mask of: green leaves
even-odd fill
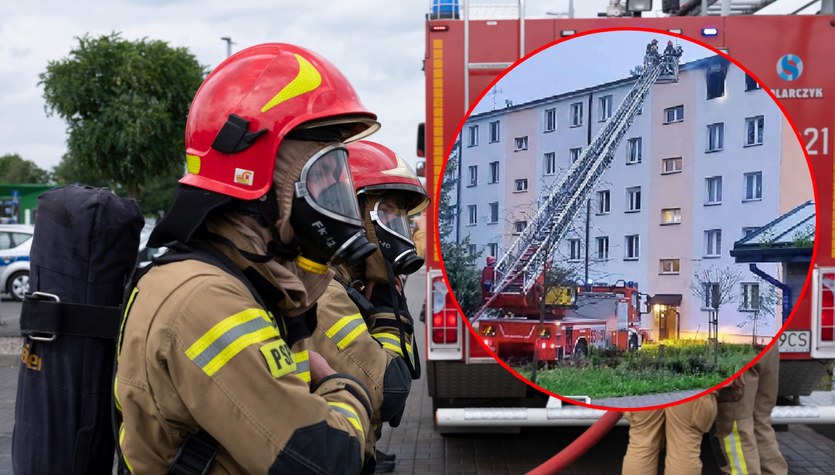
[[[47,183],[49,180],[49,173],[39,167],[33,162],[23,159],[19,154],[7,154],[0,157],[0,183]]]
[[[125,190],[130,197],[138,198],[143,187],[150,181],[182,170],[184,165],[184,136],[186,117],[191,100],[202,81],[204,69],[187,49],[171,47],[163,41],[143,39],[136,41],[124,40],[118,32],[96,38],[85,35],[66,58],[49,62],[46,71],[40,75],[48,112],[56,114],[68,123],[68,151],[55,173],[60,182],[83,181]]]

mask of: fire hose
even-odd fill
[[[617,411],[607,411],[601,418],[586,430],[583,434],[557,454],[539,466],[528,472],[528,475],[545,475],[558,473],[575,461],[584,454],[612,429],[621,418],[624,413]]]

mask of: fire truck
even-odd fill
[[[502,317],[480,321],[477,332],[486,347],[504,361],[526,361],[533,358],[537,361],[546,363],[569,358],[580,361],[585,358],[591,348],[631,350],[637,350],[641,344],[650,340],[650,333],[641,328],[641,311],[642,299],[636,283],[628,281],[609,285],[602,283],[574,287],[558,286],[547,288],[540,308],[540,299],[536,292],[529,298],[506,294],[494,300],[490,305],[501,310]],[[493,294],[485,293],[486,300]]]
[[[835,68],[825,45],[835,44],[835,18],[834,14],[804,15],[673,16],[661,18],[624,17],[575,19],[555,18],[525,18],[525,1],[517,2],[515,18],[488,18],[472,16],[468,2],[436,0],[426,18],[426,48],[424,60],[426,102],[425,123],[419,130],[419,156],[425,150],[428,191],[437,196],[445,160],[452,147],[461,121],[480,95],[502,71],[536,49],[579,33],[606,28],[646,28],[692,38],[726,53],[749,68],[765,87],[769,87],[793,122],[809,157],[816,186],[817,215],[816,250],[812,262],[812,279],[797,301],[780,339],[781,379],[792,381],[793,394],[784,394],[805,405],[775,407],[774,423],[831,423],[835,418],[835,407],[804,400],[824,375],[835,354],[833,327],[835,280],[835,250],[832,227],[827,224],[833,221],[833,120],[835,108],[835,92],[825,90],[835,83]],[[545,408],[545,398],[506,370],[505,366],[492,358],[479,334],[471,330],[467,318],[461,318],[442,271],[437,228],[427,236],[427,260],[426,349],[428,386],[439,430],[466,427],[545,425],[589,425],[604,412],[579,406],[558,407],[562,402],[551,399]],[[802,63],[802,74],[789,75],[781,65]],[[427,223],[437,223],[435,207],[428,214]]]

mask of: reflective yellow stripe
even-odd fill
[[[116,409],[120,412],[122,412],[122,407],[119,399],[118,392],[118,378],[114,378],[114,385],[113,389],[114,395],[114,401]]]
[[[298,54],[293,54],[297,60],[299,67],[296,77],[285,86],[267,103],[262,107],[261,112],[264,113],[281,103],[304,94],[316,90],[321,84],[322,78],[318,70],[305,58]]]
[[[124,423],[121,423],[119,431],[119,446],[123,449],[121,450],[122,456],[122,460],[124,461],[125,465],[130,472],[133,473],[133,470],[131,465],[128,461],[124,454],[124,449],[123,451],[124,443],[123,443],[125,432],[124,427]]]
[[[191,155],[186,154],[186,158],[187,164],[187,169],[188,173],[193,174],[199,174],[201,167],[201,159],[199,156]]]
[[[394,352],[403,357],[399,336],[388,333],[378,333],[372,335],[384,348]],[[412,346],[407,342],[406,345],[406,349],[409,355],[412,355]]]
[[[196,363],[207,375],[212,376],[230,360],[248,346],[279,336],[278,332],[264,310],[254,308],[245,310],[229,317],[215,325],[186,350],[186,355]]]
[[[311,380],[311,377],[309,369],[309,355],[308,350],[304,350],[299,352],[293,353],[293,357],[295,361],[296,365],[295,375],[304,381],[309,384]]]
[[[732,432],[724,438],[724,450],[730,466],[732,475],[747,475],[748,473],[739,433],[737,421],[734,421],[733,425]]]
[[[345,348],[351,344],[361,333],[367,332],[367,328],[361,315],[359,313],[340,318],[331,328],[326,331],[326,335],[335,343],[340,350]]]
[[[138,288],[134,287],[122,315],[122,318],[117,345],[117,352],[121,351],[122,340],[124,329],[127,319],[128,314],[131,308],[135,298],[138,293]],[[117,362],[118,360],[118,353],[117,354]]]
[[[355,410],[349,405],[344,403],[336,402],[328,402],[332,409],[344,416],[354,427],[361,435],[364,439],[364,431],[361,424],[360,420]]]

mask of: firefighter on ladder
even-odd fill
[[[487,302],[496,283],[496,277],[497,279],[495,264],[496,266],[496,258],[493,256],[486,256],[486,266],[483,268],[481,281],[482,285],[482,301]]]
[[[364,141],[350,144],[348,150],[354,187],[362,207],[363,225],[367,234],[380,244],[380,248],[358,265],[350,268],[340,267],[337,276],[320,300],[317,311],[317,327],[310,339],[299,342],[293,349],[296,353],[309,349],[320,353],[336,371],[354,376],[370,389],[373,411],[371,419],[372,430],[366,432],[366,460],[376,460],[366,464],[365,471],[390,472],[395,468],[395,456],[374,450],[384,422],[396,428],[400,423],[414,375],[412,341],[413,328],[399,276],[415,272],[423,265],[423,259],[416,256],[414,243],[410,240],[408,215],[420,212],[429,204],[429,198],[416,175],[393,151],[379,144]],[[399,316],[394,314],[394,308],[398,309]]]
[[[138,279],[125,310],[114,399],[122,417],[119,436],[121,472],[167,473],[359,473],[373,409],[368,389],[354,377],[337,372],[314,350],[301,357],[288,349],[315,324],[315,305],[334,277],[327,264],[357,263],[376,249],[365,237],[349,175],[345,142],[367,136],[379,127],[375,116],[364,108],[350,84],[327,60],[308,50],[288,44],[267,44],[250,47],[228,58],[209,74],[191,104],[186,127],[187,173],[181,180],[171,208],[153,232],[148,245],[174,247],[172,255],[203,256],[165,263],[164,256]]]
[[[644,65],[644,70],[649,70],[651,66],[657,64],[660,59],[660,56],[658,48],[658,43],[657,39],[653,39],[647,46],[646,51]]]

